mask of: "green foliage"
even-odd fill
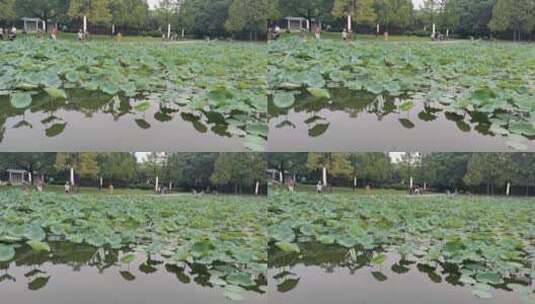
[[[223,185],[228,184],[234,184],[238,192],[240,185],[252,185],[256,182],[261,182],[264,178],[264,171],[266,167],[266,162],[263,154],[253,153],[220,153],[215,162],[213,176],[212,174],[211,181],[215,184]]]
[[[481,113],[488,117],[490,134],[507,137],[507,143],[512,149],[519,150],[527,149],[529,137],[535,134],[534,114],[535,116],[533,79],[535,49],[530,45],[515,45],[460,42],[446,45],[414,43],[408,42],[395,44],[376,42],[354,44],[330,40],[312,41],[295,38],[288,38],[269,43],[269,83],[275,107],[290,106],[290,99],[281,97],[300,94],[306,97],[314,95],[319,89],[343,88],[357,93],[374,95],[380,100],[391,96],[393,111],[404,112],[422,104],[462,117],[472,113]],[[401,122],[408,128],[415,127],[410,121],[406,120]],[[294,108],[300,107],[294,101]],[[305,98],[299,98],[303,103]]]
[[[71,168],[75,169],[76,174],[86,177],[93,177],[97,176],[100,172],[100,168],[97,159],[97,153],[86,152],[84,153],[57,153],[56,160],[54,166],[58,171],[68,170]]]
[[[14,10],[15,0],[0,0],[0,21],[11,20],[15,18],[15,12]]]
[[[379,22],[385,27],[396,26],[402,28],[406,28],[410,25],[413,18],[414,18],[413,14],[414,10],[413,4],[411,0],[379,0],[375,2],[375,8],[377,12]]]
[[[110,0],[109,7],[112,16],[111,21],[115,24],[121,26],[129,26],[133,27],[138,28],[146,27],[148,25],[150,12],[149,11],[149,6],[145,0]]]
[[[97,157],[100,169],[100,175],[106,178],[117,180],[132,180],[136,175],[136,167],[137,165],[135,156],[131,153],[99,153]]]
[[[233,1],[229,9],[229,17],[225,24],[225,28],[231,32],[250,31],[266,31],[266,27],[269,17],[274,15],[273,11],[275,10],[274,5],[275,1],[265,0],[233,0]]]
[[[87,15],[88,21],[100,24],[109,23],[112,19],[112,17],[108,7],[110,1],[106,0],[71,0],[68,12],[69,16],[73,17],[82,18]]]
[[[220,281],[234,292],[227,297],[236,298],[246,292],[239,287],[252,287],[258,284],[253,280],[259,280],[267,269],[266,202],[260,199],[229,197],[196,197],[187,195],[178,197],[166,198],[147,196],[106,196],[98,197],[87,195],[68,196],[49,193],[28,194],[20,191],[1,191],[0,196],[0,206],[3,211],[0,215],[0,229],[2,233],[2,244],[0,244],[0,262],[6,262],[16,258],[14,247],[25,242],[36,251],[49,251],[51,256],[57,253],[47,245],[48,240],[82,243],[96,248],[115,249],[128,248],[128,252],[143,253],[148,256],[160,256],[167,264],[182,268],[189,267],[202,267],[212,276],[211,281],[215,282]],[[46,233],[46,238],[41,241],[28,239],[35,227],[41,227]],[[121,257],[121,263],[133,263],[134,255],[130,253]]]
[[[376,21],[377,15],[373,8],[374,0],[335,0],[334,3],[332,14],[337,17],[341,17],[352,16],[353,20],[359,23],[364,24],[371,24]]]
[[[267,134],[265,118],[267,109],[266,76],[267,57],[265,47],[255,44],[227,43],[220,42],[162,46],[152,43],[120,44],[114,45],[102,42],[86,43],[83,48],[73,42],[59,41],[52,42],[44,41],[35,49],[35,39],[20,39],[11,44],[0,44],[0,65],[5,66],[0,72],[0,91],[11,91],[11,105],[15,108],[27,108],[42,100],[34,95],[47,92],[51,99],[65,99],[72,102],[78,90],[96,91],[109,95],[109,105],[115,107],[122,102],[129,102],[136,111],[143,112],[152,104],[159,104],[163,107],[180,106],[182,115],[191,115],[195,117],[210,116],[225,135],[243,138],[244,146],[251,150],[263,150]],[[205,132],[208,127],[201,123],[192,126]],[[147,127],[147,122],[138,119],[140,127]]]
[[[363,258],[362,265],[382,265],[388,256],[400,256],[400,260],[425,266],[436,272],[460,277],[460,282],[473,288],[473,295],[484,298],[491,297],[493,288],[511,279],[530,276],[535,248],[531,238],[535,225],[532,219],[535,206],[533,199],[510,199],[468,196],[451,197],[361,196],[350,194],[336,194],[322,195],[306,193],[292,193],[275,191],[270,194],[268,235],[272,253],[277,257],[277,250],[292,254],[291,259],[294,263],[297,251],[300,257],[307,254],[317,259],[323,253],[319,250],[313,251],[315,242],[328,245],[329,250],[339,250],[341,261],[347,262],[349,257]],[[526,295],[533,289],[527,288]],[[522,288],[517,288],[520,295]]]

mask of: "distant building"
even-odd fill
[[[40,30],[44,30],[45,28],[45,21],[39,18],[32,18],[24,17],[21,19],[23,22],[23,31],[27,33],[33,33],[40,29]]]
[[[7,169],[6,171],[8,178],[8,183],[14,185],[20,185],[25,182],[29,180],[29,172],[25,170],[15,169]]]
[[[314,19],[310,20],[307,19],[303,17],[294,17],[288,16],[283,19],[287,30],[290,31],[302,31],[300,30],[305,29],[309,30],[313,28],[317,25],[321,26],[321,22],[317,23]]]

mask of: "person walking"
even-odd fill
[[[316,26],[315,29],[315,33],[314,31],[316,39],[318,39],[318,41],[321,37],[321,28],[320,26]]]
[[[342,39],[343,41],[347,41],[348,39],[348,32],[345,27],[342,32]]]
[[[13,25],[10,32],[10,40],[13,41],[16,39],[17,35],[17,30],[15,26]]]
[[[318,182],[316,186],[317,193],[322,193],[323,191],[323,184],[321,180],[319,181]]]

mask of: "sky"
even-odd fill
[[[155,7],[159,2],[159,0],[148,0],[148,2],[151,7]],[[423,0],[412,0],[416,8],[418,8],[423,2]]]

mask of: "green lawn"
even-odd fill
[[[406,195],[408,191],[403,191],[391,189],[373,189],[368,190],[360,188],[354,189],[350,187],[333,187],[326,190],[324,193],[333,193],[331,194],[345,193],[355,195]],[[295,188],[295,192],[308,192],[306,193],[316,192],[316,186],[312,185],[298,184]],[[279,185],[270,186],[270,191],[287,191],[287,188]]]
[[[412,41],[420,41],[427,42],[431,41],[429,37],[407,36],[393,35],[389,37],[389,42]],[[381,35],[377,37],[375,35],[361,34],[353,34],[353,41],[384,41],[384,37]],[[341,33],[337,32],[322,32],[321,37],[322,39],[335,40],[342,40]],[[300,36],[300,33],[291,32],[293,33],[283,33],[282,37]],[[306,37],[314,38],[314,33],[309,33]]]
[[[154,194],[154,192],[149,190],[133,189],[125,189],[117,188],[113,190],[113,193],[108,190],[108,188],[105,188],[99,191],[99,189],[95,187],[79,187],[79,194],[86,194],[101,195],[106,196],[111,194],[116,195],[145,195]],[[51,193],[64,193],[64,185],[48,185],[44,187],[44,192]],[[8,191],[14,189],[20,189],[20,186],[0,186],[0,192],[4,191]],[[30,191],[36,192],[35,187],[31,187]]]

